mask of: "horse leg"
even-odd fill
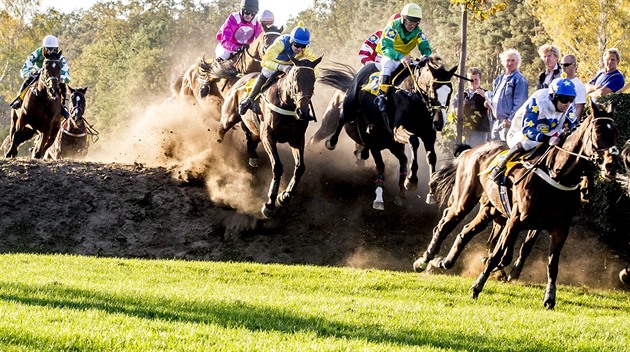
[[[221,143],[226,133],[231,129],[238,123],[242,121],[241,115],[238,114],[238,107],[234,108],[233,103],[228,107],[226,103],[222,108],[221,118],[219,126],[217,130],[217,142]]]
[[[376,188],[375,191],[375,199],[373,202],[373,208],[377,210],[384,210],[384,201],[383,197],[384,181],[384,169],[385,165],[380,150],[371,149],[372,154],[376,165],[377,171],[377,177],[375,181]]]
[[[11,144],[10,148],[6,155],[7,158],[13,158],[17,156],[18,152],[18,147],[23,143],[28,140],[32,138],[35,133],[35,130],[29,129],[24,129],[19,131],[15,131],[12,135]]]
[[[447,236],[463,219],[474,207],[477,203],[477,199],[464,190],[460,199],[456,195],[452,194],[449,203],[452,205],[445,209],[441,218],[437,225],[433,230],[433,236],[431,242],[422,256],[413,263],[413,269],[417,272],[421,272],[425,270],[430,262],[438,253],[443,242]]]
[[[263,206],[261,210],[264,217],[269,219],[275,215],[276,207],[275,203],[277,198],[281,177],[283,173],[283,166],[281,162],[276,143],[268,133],[264,133],[263,145],[266,151],[269,156],[272,169],[273,176],[268,193],[268,201]]]
[[[241,122],[241,126],[244,132],[246,137],[247,151],[249,157],[248,164],[252,167],[257,168],[260,164],[260,160],[256,150],[260,140],[255,140],[252,133],[249,129],[244,122]]]
[[[490,276],[493,270],[498,267],[505,252],[509,250],[513,250],[514,244],[519,232],[519,220],[517,216],[509,219],[500,236],[499,240],[492,253],[486,262],[485,267],[471,287],[472,298],[476,299],[483,289],[485,283]],[[518,214],[517,209],[514,209],[514,214]]]
[[[527,234],[526,238],[520,248],[519,256],[513,266],[508,277],[508,281],[514,281],[518,280],[522,271],[525,261],[531,252],[536,241],[541,231],[539,230],[529,230]],[[503,260],[501,261],[505,264]]]
[[[395,143],[389,148],[392,153],[399,161],[399,181],[398,183],[399,187],[399,191],[395,198],[394,203],[399,206],[402,206],[406,197],[405,190],[405,180],[408,174],[407,169],[407,165],[408,159],[405,153],[405,144]]]
[[[51,129],[47,135],[45,135],[42,141],[43,146],[42,147],[39,154],[36,158],[39,158],[43,157],[45,152],[52,146],[60,129],[60,124],[58,123],[53,123]]]
[[[292,153],[294,158],[295,166],[293,176],[284,192],[279,196],[278,200],[281,205],[285,205],[291,198],[294,194],[295,188],[300,181],[305,171],[304,154],[304,140],[303,138],[299,144],[295,147],[292,148]]]
[[[550,243],[548,263],[547,269],[548,279],[543,302],[545,308],[552,310],[554,309],[556,301],[556,281],[558,273],[558,267],[561,251],[568,236],[568,226],[560,226],[550,230]]]
[[[491,206],[481,204],[479,211],[475,217],[470,223],[466,224],[460,233],[456,238],[446,258],[440,259],[437,262],[436,266],[443,269],[451,269],[463,250],[467,243],[479,233],[484,230],[493,218]]]
[[[345,112],[342,107],[342,109],[339,116],[339,121],[336,129],[332,136],[328,139],[325,143],[326,148],[330,150],[334,150],[338,142],[338,139],[341,132],[343,128],[346,123]]]
[[[426,160],[429,167],[429,181],[436,170],[437,156],[434,145],[435,145],[436,137],[435,130],[432,134],[423,138],[423,144],[425,149],[426,155]],[[436,202],[435,195],[431,191],[429,187],[429,191],[426,198],[426,204],[435,204]]]
[[[417,153],[419,146],[419,140],[417,136],[411,136],[409,140],[411,145],[412,155],[410,166],[411,173],[406,179],[404,185],[406,189],[410,191],[414,191],[417,189],[418,179],[417,173],[419,168],[417,158]]]

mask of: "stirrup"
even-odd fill
[[[20,107],[22,103],[22,99],[18,98],[14,99],[10,104],[10,105],[12,109],[16,109],[20,108]]]

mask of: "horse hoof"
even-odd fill
[[[217,137],[216,141],[221,144],[225,135],[226,131],[223,130],[223,128],[219,128],[217,131],[218,136]]]
[[[427,268],[429,264],[424,258],[425,257],[422,257],[418,259],[413,263],[413,269],[414,271],[419,273],[425,271]]]
[[[473,299],[477,299],[481,291],[481,290],[474,286],[470,288],[471,294],[471,298]]]
[[[384,210],[384,202],[380,201],[374,201],[373,204],[373,208],[377,210]]]
[[[621,270],[619,274],[619,278],[622,283],[626,285],[630,285],[630,279],[628,276],[628,268],[624,268],[626,269]]]
[[[394,200],[394,204],[398,206],[402,206],[404,205],[404,201],[402,197],[396,196]]]
[[[428,195],[427,193],[426,202],[428,204],[436,204],[436,199],[434,195],[435,194],[430,193]]]
[[[257,168],[259,167],[260,163],[260,159],[258,158],[249,158],[249,159],[248,163],[250,167]]]
[[[355,149],[354,154],[357,160],[364,160],[361,158],[362,150],[356,150]]]
[[[269,219],[273,217],[275,214],[275,209],[269,209],[265,203],[262,208],[261,210],[262,214],[265,219]]]
[[[327,148],[329,150],[334,150],[336,146],[336,143],[334,144],[333,145],[330,139],[325,142],[326,149]]]
[[[520,267],[515,265],[512,269],[507,279],[508,282],[517,281],[520,277],[521,271],[522,271]]]
[[[554,310],[555,306],[555,299],[548,299],[544,301],[544,307],[549,310]]]
[[[412,191],[416,191],[417,189],[417,183],[413,183],[408,179],[410,178],[406,178],[405,181],[404,186],[406,190]]]
[[[278,197],[278,203],[281,205],[286,205],[289,201],[291,198],[291,194],[287,192],[282,192]]]

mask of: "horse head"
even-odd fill
[[[290,58],[294,65],[285,78],[285,83],[286,81],[289,87],[285,87],[285,92],[289,92],[290,98],[295,102],[296,108],[296,113],[302,120],[308,120],[310,110],[309,105],[313,96],[316,78],[314,70],[317,65],[321,62],[322,57],[320,57],[314,61],[306,60],[298,60],[294,58]]]
[[[61,72],[61,50],[57,53],[49,53],[45,51],[43,52],[44,58],[39,80],[39,88],[46,91],[49,100],[55,100],[60,97],[60,92],[59,83]]]
[[[76,88],[68,87],[71,93],[70,99],[71,105],[70,111],[71,115],[71,119],[76,128],[82,123],[84,117],[84,113],[86,106],[86,101],[85,94],[87,90],[87,87],[84,88],[80,87]]]
[[[612,103],[606,108],[600,106],[592,101],[589,96],[589,103],[591,107],[591,114],[590,119],[591,131],[584,136],[585,140],[585,147],[591,149],[587,152],[591,155],[599,166],[601,176],[605,179],[610,179],[614,177],[617,171],[621,169],[621,165],[619,159],[619,151],[616,145],[618,140],[619,134],[616,124],[613,118],[615,108]]]
[[[420,88],[426,95],[428,99],[428,103],[433,115],[433,128],[437,131],[441,131],[445,125],[447,116],[446,110],[450,103],[451,96],[453,91],[451,80],[457,69],[457,65],[448,71],[443,65],[440,57],[432,54],[420,73],[419,82]]]

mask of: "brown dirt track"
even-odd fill
[[[70,253],[80,255],[226,261],[251,261],[265,263],[306,264],[399,270],[409,270],[417,255],[426,247],[441,210],[425,204],[418,196],[426,193],[426,168],[421,164],[421,183],[418,191],[409,193],[405,206],[395,206],[392,200],[396,190],[397,165],[387,152],[386,211],[372,210],[374,172],[371,159],[363,167],[354,161],[351,143],[344,137],[337,150],[330,152],[321,145],[308,145],[306,153],[306,172],[298,189],[297,197],[288,205],[279,209],[276,218],[269,220],[260,219],[259,210],[265,200],[271,174],[267,157],[261,147],[262,166],[257,170],[247,167],[242,132],[235,129],[221,145],[214,142],[215,120],[200,117],[201,112],[177,105],[150,108],[140,114],[124,133],[106,136],[93,147],[86,161],[32,161],[27,158],[0,161],[0,252]],[[576,224],[562,255],[559,282],[598,287],[619,287],[616,275],[625,263],[596,240],[597,236],[582,225]],[[542,235],[521,277],[526,282],[545,283],[547,235]],[[478,258],[483,252],[487,232],[483,232],[468,248],[453,273],[476,276],[481,268]],[[283,150],[285,170],[284,187],[294,166],[287,147]],[[316,106],[320,119],[331,92],[318,88],[325,93]],[[321,121],[308,128],[313,134]]]

